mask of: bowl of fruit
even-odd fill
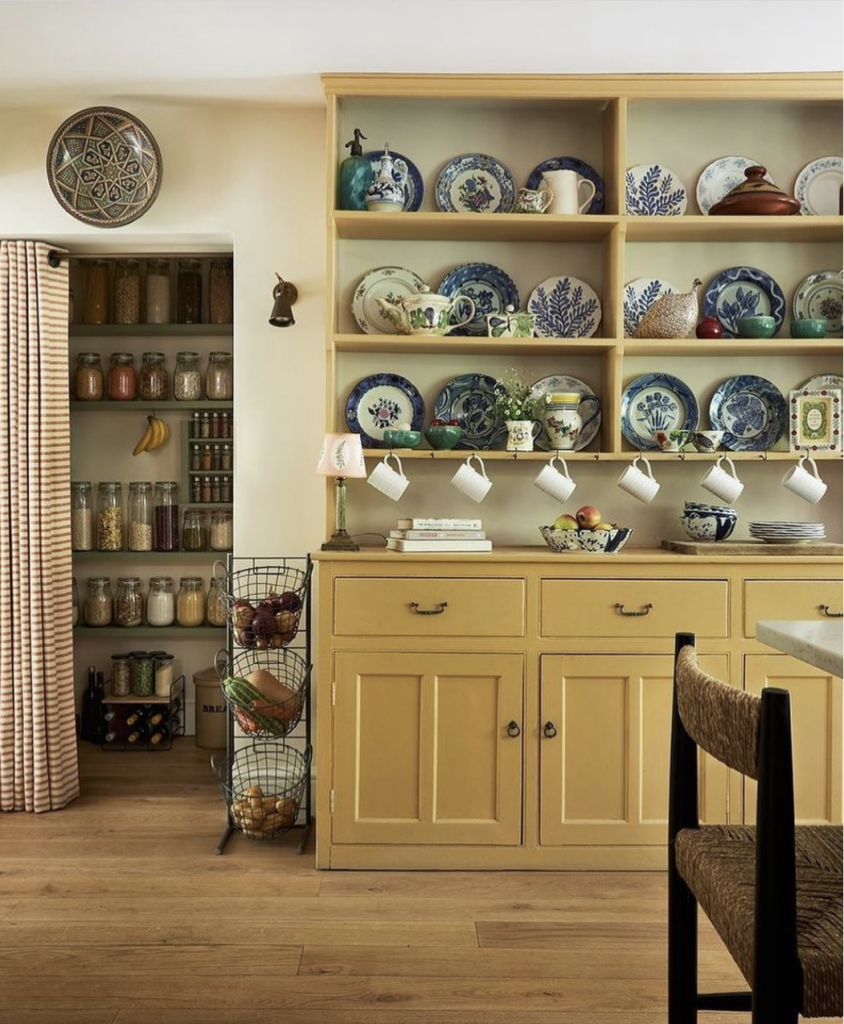
[[[619,527],[604,520],[600,510],[592,506],[583,506],[573,515],[564,513],[557,517],[553,525],[539,527],[541,535],[551,549],[558,552],[577,551],[591,553],[616,553],[624,547],[632,533],[632,529]]]
[[[425,431],[425,438],[434,450],[449,450],[454,448],[463,435],[463,430],[457,419],[444,420],[440,419],[432,419],[430,425]]]

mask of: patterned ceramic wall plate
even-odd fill
[[[697,428],[699,417],[698,403],[690,388],[680,379],[666,373],[648,373],[634,380],[623,392],[621,408],[621,426],[624,437],[633,445],[643,451],[656,451],[660,448],[653,434],[657,431],[665,432],[678,429],[693,430]]]
[[[806,389],[810,390],[825,389],[836,389],[844,392],[844,376],[837,374],[822,374],[813,376],[804,381],[798,385],[798,389]]]
[[[536,315],[535,333],[538,337],[553,338],[587,338],[593,336],[600,324],[602,312],[600,301],[597,295],[589,285],[575,277],[558,276],[549,278],[539,284],[532,292],[528,302],[528,311]]]
[[[520,300],[516,285],[506,272],[493,265],[485,263],[471,263],[455,267],[442,281],[436,291],[452,300],[458,295],[467,295],[475,304],[475,315],[467,324],[452,331],[452,335],[487,336],[486,314],[503,313],[509,304],[518,311]],[[458,304],[453,313],[453,319],[459,321],[465,314],[460,305],[468,312],[468,304]]]
[[[842,271],[824,270],[809,275],[798,285],[793,298],[793,315],[794,319],[809,318],[823,318],[829,321],[828,334],[840,334],[842,330]]]
[[[526,188],[535,190],[541,187],[540,182],[545,171],[560,170],[574,170],[581,178],[585,178],[592,182],[595,187],[595,195],[585,214],[597,214],[602,212],[604,205],[604,185],[602,179],[595,169],[584,161],[573,157],[561,156],[547,159],[535,167],[530,173],[525,184]]]
[[[400,153],[390,150],[391,156],[395,159],[400,159],[404,161],[407,167],[407,176],[404,186],[405,199],[403,207],[404,212],[414,212],[419,210],[424,196],[424,185],[422,177],[416,165],[408,158]],[[374,177],[379,176],[381,165],[381,159],[384,154],[383,149],[379,151],[368,151],[363,155],[370,160]],[[394,166],[393,173],[393,179],[398,183],[401,177]]]
[[[628,169],[625,176],[626,190],[626,214],[633,216],[680,216],[686,211],[687,197],[685,188],[677,175],[669,169],[656,164],[641,164]]]
[[[80,111],[63,122],[50,141],[47,157],[47,174],[51,189],[64,209],[80,221],[98,227],[118,227],[136,220],[147,211],[157,197],[163,172],[160,150],[152,134],[142,122],[123,110],[107,107],[94,107]]]
[[[352,305],[352,312],[360,330],[366,333],[396,334],[395,326],[381,309],[375,299],[390,302],[415,294],[427,284],[412,271],[400,267],[388,266],[372,270],[363,277],[354,290]]]
[[[676,293],[678,289],[674,286],[660,279],[640,278],[626,284],[624,290],[623,310],[624,320],[624,336],[629,338],[633,337],[638,326],[645,314],[656,301],[664,295]]]
[[[712,207],[719,202],[736,187],[747,180],[744,172],[747,167],[760,165],[757,160],[740,156],[727,156],[715,160],[705,168],[698,180],[696,188],[696,199],[701,213],[707,215]],[[772,183],[771,177],[766,174],[763,180]]]
[[[445,384],[435,401],[433,417],[446,420],[457,419],[464,432],[455,449],[487,450],[504,447],[507,437],[507,428],[495,409],[496,381],[490,376],[478,373],[469,373],[456,376]]]
[[[379,373],[361,379],[348,395],[345,412],[346,422],[351,431],[361,436],[361,443],[364,448],[378,448],[389,447],[383,438],[383,430],[395,428],[399,423],[410,423],[413,430],[421,430],[424,423],[424,403],[420,393],[410,381],[399,375],[388,373]]]
[[[555,392],[573,392],[582,395],[594,395],[594,389],[578,378],[566,375],[551,375],[535,381],[531,386],[531,395],[536,398]],[[573,450],[578,451],[585,449],[598,433],[601,423],[601,404],[597,397],[581,402],[579,409],[583,424]],[[541,428],[535,440],[535,447],[542,450],[550,450],[549,442],[542,423]]]
[[[723,382],[716,390],[710,402],[709,414],[712,428],[725,431],[722,443],[724,448],[733,451],[763,451],[772,448],[784,433],[788,416],[786,400],[777,387],[765,378],[753,375],[738,375]]]
[[[741,318],[756,315],[772,315],[775,319],[777,332],[781,328],[785,314],[785,297],[777,282],[766,273],[755,268],[744,266],[738,266],[727,269],[714,278],[707,287],[704,296],[704,317],[717,317],[724,328],[726,337],[735,337],[738,333],[737,323]]]
[[[801,202],[801,215],[835,215],[839,213],[840,192],[844,179],[843,162],[841,157],[824,157],[812,161],[801,170],[795,182],[794,196]]]
[[[435,198],[438,209],[444,212],[477,213],[507,213],[512,210],[515,199],[515,183],[511,172],[495,158],[484,154],[473,153],[460,155],[449,161],[441,171],[436,182]]]

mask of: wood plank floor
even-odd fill
[[[213,853],[225,821],[223,801],[209,766],[209,755],[184,738],[169,754],[105,753],[86,744],[81,748],[82,794],[67,810],[45,815],[0,815],[0,1024],[466,1024],[665,1024],[665,876],[658,873],[452,872],[317,872],[311,851],[296,855],[296,833],[268,843],[233,835],[221,857]],[[717,989],[743,987],[739,974],[707,924],[701,924],[702,982]],[[701,1024],[747,1021],[743,1015],[700,1014]]]

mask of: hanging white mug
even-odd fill
[[[819,476],[816,462],[805,452],[800,458],[798,465],[788,470],[781,481],[783,486],[811,504],[817,504],[827,491],[827,485]],[[805,469],[807,465],[811,467],[812,473]]]
[[[563,504],[571,495],[576,487],[576,483],[571,477],[564,459],[555,454],[547,465],[543,468],[534,480],[534,485],[547,494]],[[562,471],[555,468],[555,463],[559,463],[562,467]]]
[[[705,488],[725,502],[731,503],[738,499],[744,489],[744,485],[737,476],[734,464],[726,455],[722,455],[717,460],[715,465],[710,468],[701,480],[701,486]],[[722,463],[726,463],[729,468],[729,472],[722,468]]]
[[[638,455],[619,477],[617,483],[619,487],[646,504],[650,503],[659,491],[661,485],[654,479],[650,465],[643,455]],[[644,472],[639,466],[640,461],[644,467]]]
[[[468,457],[466,461],[457,471],[450,482],[466,496],[477,502],[482,502],[492,485],[492,481],[487,477],[482,459],[474,454]],[[471,464],[473,459],[477,460],[479,470],[475,469]]]
[[[546,170],[542,177],[541,186],[550,190],[554,196],[546,212],[554,214],[574,215],[584,213],[592,203],[596,193],[596,185],[588,179],[580,177],[575,170]],[[580,197],[585,193],[585,198]]]
[[[395,501],[399,500],[409,484],[408,478],[404,475],[400,459],[393,452],[389,452],[382,462],[378,463],[366,481],[383,494]],[[398,471],[394,470],[389,464],[391,457],[398,464]]]

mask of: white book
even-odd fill
[[[486,538],[485,531],[470,529],[466,530],[414,529],[395,529],[390,531],[390,538],[416,540],[420,539],[431,540],[454,539],[477,539],[481,540]]]
[[[447,529],[482,530],[482,523],[481,519],[459,518],[424,518],[400,518],[396,524],[399,529]]]
[[[492,541],[487,539],[421,540],[409,540],[398,538],[388,538],[387,543],[387,549],[400,552],[450,552],[473,551],[492,551]]]

